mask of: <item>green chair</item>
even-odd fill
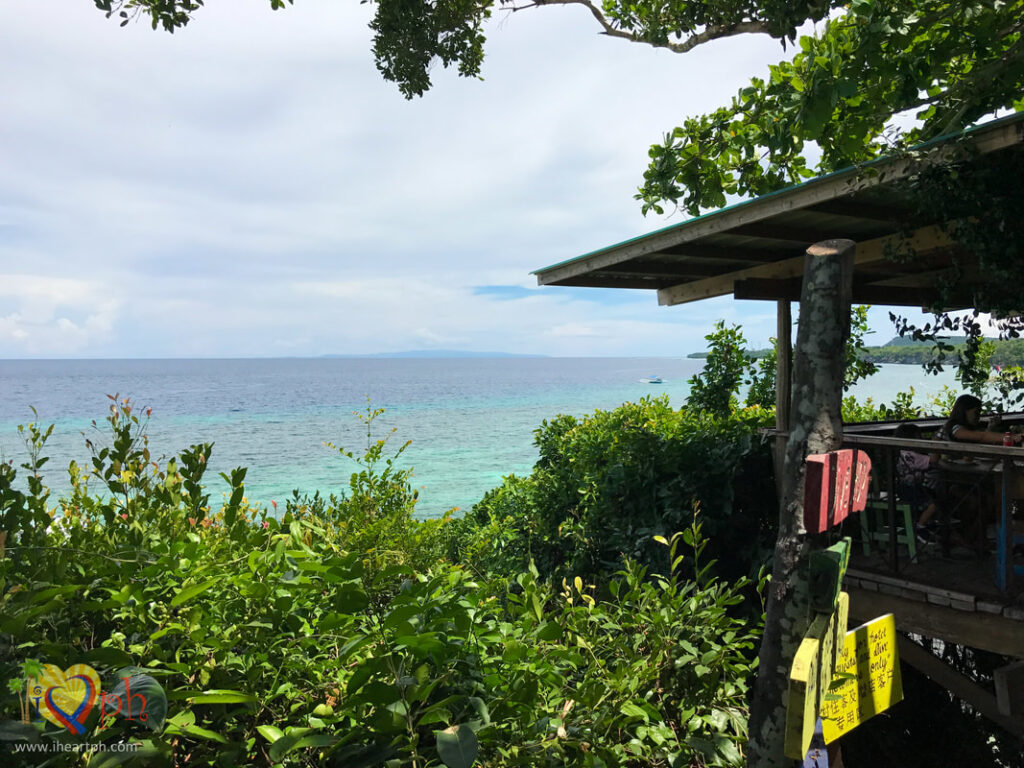
[[[865,556],[870,555],[872,542],[883,542],[887,544],[889,540],[888,516],[889,504],[886,492],[883,492],[868,499],[865,509],[860,515],[862,549]],[[897,502],[896,507],[897,522],[902,514],[903,522],[902,531],[897,529],[896,544],[906,546],[910,559],[915,559],[917,545],[912,513],[910,504]]]

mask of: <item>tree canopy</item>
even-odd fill
[[[770,68],[768,78],[754,78],[727,105],[707,115],[689,118],[651,150],[651,161],[639,195],[646,209],[660,210],[665,202],[682,205],[690,214],[725,204],[726,194],[761,195],[821,173],[869,160],[888,151],[962,129],[1000,108],[1024,108],[1024,3],[963,0],[854,0],[845,12],[828,20],[817,35],[800,37],[797,55]],[[915,118],[913,127],[900,132],[894,118]],[[814,147],[820,149],[820,159],[813,161]]]

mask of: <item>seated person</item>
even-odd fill
[[[915,534],[919,542],[928,543],[934,540],[934,524],[931,520],[937,510],[935,499],[939,484],[937,473],[931,469],[932,457],[926,454],[910,450],[901,450],[896,468],[897,474],[897,497],[910,505],[917,518],[915,525]],[[914,439],[922,439],[920,428],[916,424],[904,423],[897,426],[893,434],[895,438]]]
[[[957,398],[947,421],[936,435],[936,439],[957,442],[981,443],[1003,445],[1004,433],[985,429],[981,425],[981,418],[982,401],[973,395],[965,394]],[[991,515],[998,502],[999,489],[989,489],[995,499],[978,500],[981,504],[981,515],[971,524],[983,527],[986,520],[991,521]],[[1011,480],[1010,499],[1024,500],[1024,477],[1015,472]],[[1013,446],[1020,446],[1024,436],[1017,433],[1010,433]],[[1021,502],[1017,501],[1016,506],[1021,507]]]
[[[968,442],[985,443],[1003,445],[1003,434],[981,428],[980,420],[982,401],[973,395],[965,394],[957,398],[951,411],[949,418],[937,434],[936,439],[957,442]],[[1013,445],[1021,445],[1024,435],[1012,433]]]

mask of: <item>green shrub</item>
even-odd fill
[[[673,410],[664,397],[646,399],[580,418],[559,415],[535,432],[540,458],[528,478],[509,477],[473,508],[458,555],[485,570],[493,560],[504,568],[522,567],[532,557],[543,575],[563,576],[608,574],[622,567],[625,558],[632,558],[655,572],[668,573],[664,550],[652,543],[654,535],[669,536],[690,524],[694,501],[700,505],[701,519],[720,571],[727,579],[749,574],[760,565],[771,546],[777,510],[767,447],[757,432],[769,419],[763,408],[748,408],[720,417],[687,409]]]
[[[671,541],[654,542],[673,577],[649,577],[644,567],[631,562],[600,590],[570,576],[557,591],[533,569],[478,584],[461,566],[434,561],[449,523],[418,524],[410,518],[415,499],[405,472],[393,471],[381,442],[372,442],[346,492],[328,501],[318,497],[294,499],[278,519],[246,503],[241,468],[225,476],[232,489],[221,509],[212,510],[200,483],[212,446],[194,446],[160,468],[146,455],[145,424],[124,400],[113,402],[109,446],[97,438],[90,472],[72,467],[73,490],[50,510],[39,470],[46,433],[33,429],[28,491],[15,491],[12,465],[0,475],[0,494],[9,546],[0,563],[0,672],[15,685],[0,692],[0,709],[13,714],[35,662],[92,665],[111,688],[126,667],[160,682],[168,701],[167,715],[142,724],[90,714],[83,738],[46,725],[0,722],[4,766],[30,758],[13,752],[13,742],[140,742],[141,752],[96,754],[89,765],[239,765],[438,766],[591,766],[741,765],[746,723],[745,698],[758,626],[730,615],[747,585],[716,582],[696,559],[705,549],[698,523]],[[73,752],[49,753],[49,765],[81,764]],[[694,559],[681,558],[676,551],[681,540],[694,548]],[[104,485],[104,494],[87,490],[90,477]]]

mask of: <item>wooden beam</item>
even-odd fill
[[[953,251],[949,249],[938,249],[925,254],[919,254],[913,262],[884,261],[864,266],[858,273],[859,277],[869,282],[874,282],[899,276],[916,274],[920,272],[932,272],[950,268],[953,264]]]
[[[761,249],[748,249],[693,243],[688,242],[682,244],[665,248],[654,255],[658,256],[675,257],[681,256],[690,259],[704,259],[725,264],[732,263],[751,265],[762,263],[769,263],[783,257],[777,250],[767,252]]]
[[[611,274],[629,274],[633,276],[650,275],[676,277],[700,278],[717,276],[730,269],[730,266],[719,263],[696,263],[688,260],[664,261],[642,260],[635,260],[595,273],[596,275]]]
[[[993,673],[996,695],[996,700],[999,711],[1002,715],[1019,719],[1024,716],[1024,661],[1018,661],[997,669]]]
[[[1008,716],[999,711],[996,697],[950,666],[924,648],[903,637],[898,637],[897,643],[901,660],[911,665],[957,697],[968,704],[979,713],[1017,737],[1024,737],[1024,720]]]
[[[558,284],[563,287],[623,288],[628,289],[639,289],[654,290],[662,288],[672,278],[650,279],[635,277],[617,277],[613,275],[599,274],[577,277]]]
[[[826,201],[811,206],[807,209],[829,215],[840,216],[860,220],[890,223],[896,228],[900,217],[905,212],[903,209],[891,206],[869,203],[847,198],[838,198],[838,199]]]
[[[791,243],[796,247],[804,248],[810,243],[835,237],[844,233],[831,229],[827,231],[808,227],[795,227],[767,222],[757,222],[736,227],[727,233],[731,236],[745,236]]]
[[[996,460],[1007,458],[1017,460],[1021,458],[1021,448],[994,444],[943,441],[937,442],[932,440],[901,438],[897,442],[893,438],[876,435],[854,433],[852,428],[848,431],[844,431],[843,447],[878,448],[899,448],[927,453],[939,450],[943,453]],[[1020,626],[1024,631],[1024,623]]]
[[[1024,623],[998,615],[975,611],[964,611],[893,595],[856,588],[849,588],[851,616],[862,622],[889,612],[895,614],[898,630],[922,635],[1018,658],[1024,658]]]
[[[852,300],[854,304],[865,304],[887,306],[921,307],[926,308],[933,305],[941,299],[936,289],[900,286],[859,285],[855,283],[852,292]],[[798,279],[772,280],[754,278],[735,282],[733,289],[734,298],[740,300],[799,301],[800,284]],[[965,296],[960,295],[947,302],[957,308],[971,307],[973,301]]]
[[[778,498],[781,505],[783,489],[782,484],[783,470],[790,419],[790,408],[792,357],[792,326],[790,301],[777,302],[776,371],[776,428],[779,433],[773,442],[773,460]]]
[[[658,293],[658,305],[669,306],[733,293],[735,281],[753,278],[774,279],[795,278],[803,275],[803,256],[745,269],[719,276],[660,289]],[[888,250],[906,244],[918,253],[938,248],[951,247],[952,241],[948,235],[935,225],[918,229],[906,242],[902,235],[885,236],[857,244],[854,259],[855,267],[883,261]]]

